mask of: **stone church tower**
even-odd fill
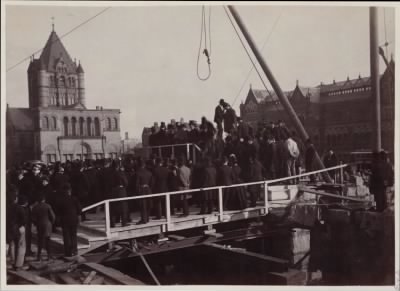
[[[87,109],[86,102],[85,73],[82,65],[71,58],[55,31],[54,26],[39,58],[32,57],[28,69],[28,80],[29,108],[12,108],[7,106],[6,123],[7,149],[7,166],[16,165],[28,160],[40,160],[50,163],[58,161],[110,158],[116,158],[120,153],[121,146],[119,109],[105,109],[101,106],[96,106],[96,109]]]

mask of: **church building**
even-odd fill
[[[12,108],[7,105],[6,116],[6,145],[7,167],[31,160],[39,160],[48,163],[78,159],[86,159],[115,158],[120,152],[121,139],[120,134],[120,109],[105,109],[101,106],[96,106],[96,109],[87,109],[86,104],[85,72],[82,65],[73,61],[53,28],[45,46],[39,58],[31,58],[27,73],[28,77],[29,108]]]

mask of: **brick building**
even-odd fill
[[[374,124],[374,102],[371,92],[370,77],[359,78],[325,84],[321,84],[316,87],[301,87],[297,81],[294,90],[283,92],[288,98],[318,150],[323,153],[330,149],[340,154],[356,150],[370,150],[373,144]],[[291,128],[291,123],[288,115],[285,111],[274,93],[263,90],[257,90],[250,87],[245,102],[240,105],[240,113],[243,120],[249,122],[256,127],[259,121],[266,122],[282,120]],[[394,75],[390,72],[394,72],[394,63],[392,59],[390,63],[391,70],[387,69],[381,76],[381,107],[382,129],[382,147],[393,154],[394,148]]]
[[[119,109],[104,109],[100,105],[93,109],[87,109],[85,103],[85,75],[82,65],[73,61],[54,30],[53,30],[38,60],[32,57],[28,69],[29,108],[12,108],[7,105],[6,116],[6,153],[8,166],[17,164],[27,160],[41,160],[45,162],[50,162],[89,158],[116,157],[120,151],[121,139],[120,134]]]

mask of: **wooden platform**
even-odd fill
[[[87,216],[88,220],[81,222],[78,231],[78,252],[81,253],[91,248],[102,245],[107,242],[144,237],[151,235],[156,235],[168,233],[172,233],[176,231],[200,227],[205,227],[216,224],[249,219],[267,215],[265,208],[265,202],[263,196],[261,201],[257,201],[256,207],[239,210],[224,210],[222,217],[219,212],[215,211],[211,214],[199,215],[200,209],[195,206],[190,206],[189,211],[189,216],[183,217],[180,214],[172,216],[169,224],[165,218],[157,220],[153,216],[147,224],[136,224],[140,219],[140,213],[136,211],[130,213],[131,222],[124,226],[118,223],[111,230],[111,234],[107,236],[105,224],[105,217],[104,212],[88,213]],[[297,194],[298,190],[297,185],[277,185],[268,187],[269,209],[279,208],[283,208],[287,206]],[[57,244],[61,247],[63,243],[61,230],[59,229],[51,238],[53,243]]]

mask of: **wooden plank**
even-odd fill
[[[172,239],[170,240],[180,241],[185,239],[185,238],[184,236],[174,235],[168,235],[168,238]]]
[[[93,280],[97,273],[96,271],[91,271],[88,276],[84,279],[83,284],[87,285],[88,284]]]
[[[57,274],[57,275],[61,281],[62,281],[66,284],[76,285],[80,285],[81,283],[73,278],[72,277],[70,274],[66,273],[61,273]]]
[[[112,268],[108,267],[95,263],[85,263],[84,265],[91,269],[96,271],[101,274],[110,278],[120,284],[125,285],[145,285],[144,283],[121,272]]]
[[[90,285],[103,285],[105,281],[104,278],[105,277],[102,277],[98,276],[97,278],[93,279],[90,283]]]
[[[254,264],[262,266],[264,268],[276,271],[287,271],[289,264],[287,260],[282,259],[257,253],[237,248],[231,248],[221,245],[213,243],[205,243],[204,246],[210,247],[214,249],[219,251],[218,254],[221,255],[221,259],[227,259],[238,260],[242,263]],[[227,255],[224,257],[223,255]]]
[[[22,271],[7,271],[8,273],[13,275],[23,280],[33,284],[42,285],[57,285],[56,283],[43,277],[36,275],[30,272],[24,271],[20,270]]]

